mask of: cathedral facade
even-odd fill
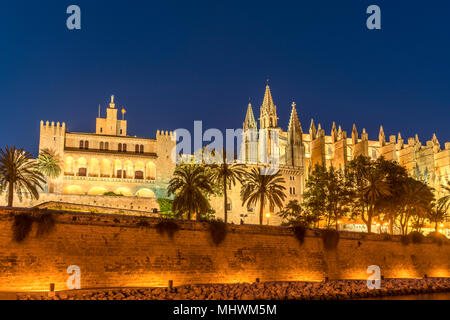
[[[426,183],[435,190],[437,196],[442,195],[442,186],[450,183],[450,141],[441,145],[435,135],[423,145],[417,136],[404,140],[400,134],[387,137],[381,125],[378,140],[369,140],[365,128],[359,133],[355,124],[349,134],[334,123],[328,136],[321,125],[311,121],[308,129],[304,131],[299,120],[295,103],[293,103],[287,131],[283,131],[278,125],[277,109],[272,97],[269,85],[267,85],[259,114],[259,128],[251,104],[248,105],[243,127],[243,135],[240,153],[240,160],[250,166],[264,167],[270,162],[270,158],[276,159],[281,173],[284,178],[287,197],[285,203],[291,200],[301,200],[307,178],[313,167],[318,164],[328,167],[332,166],[337,169],[344,168],[348,162],[360,155],[367,156],[374,160],[382,156],[386,159],[396,161],[407,169],[409,175]],[[232,222],[259,223],[259,208],[244,208],[241,203],[240,196],[240,185],[229,189],[229,216]],[[264,208],[265,223],[277,225],[281,222],[276,214],[282,208]],[[222,216],[223,204],[219,198],[215,198],[212,202],[218,216]]]

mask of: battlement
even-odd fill
[[[161,137],[170,137],[175,136],[175,133],[173,131],[163,130],[157,130],[156,137],[156,138]]]
[[[65,134],[66,130],[66,126],[65,122],[60,123],[59,121],[55,123],[54,121],[48,121],[48,120],[44,123],[43,119],[42,121],[41,119],[40,124],[41,134],[50,133],[57,135]]]

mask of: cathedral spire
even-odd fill
[[[257,127],[257,125],[252,108],[251,103],[249,102],[245,119],[243,126],[243,130],[245,131],[249,129],[256,129]]]
[[[276,107],[273,101],[270,89],[269,84],[267,83],[263,100],[263,102],[260,109],[260,127],[261,129],[268,128],[276,128],[277,126],[277,121],[278,119],[276,111]]]
[[[311,121],[310,128],[310,136],[311,140],[314,140],[316,137],[317,132],[316,129],[313,118]]]
[[[358,132],[356,128],[356,124],[353,124],[352,135],[352,143],[354,144],[358,143]]]
[[[380,125],[379,138],[380,147],[384,146],[385,144],[385,134],[383,128],[383,127],[384,126]]]
[[[335,122],[333,122],[332,125],[331,133],[332,141],[335,142],[338,140],[338,131],[337,131]]]
[[[288,131],[289,133],[300,134],[300,137],[302,134],[302,130],[298,115],[295,107],[296,105],[294,101],[292,104],[292,109],[288,127]]]

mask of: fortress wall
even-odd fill
[[[440,246],[430,243],[403,246],[399,241],[382,241],[378,235],[342,234],[336,251],[328,251],[323,248],[322,239],[309,230],[302,246],[288,228],[248,225],[241,226],[231,225],[224,241],[218,246],[213,244],[207,224],[187,221],[177,223],[182,227],[172,238],[159,234],[154,226],[159,220],[151,218],[145,218],[149,225],[144,227],[137,225],[143,218],[138,217],[72,213],[55,211],[56,223],[54,230],[46,236],[36,237],[36,223],[34,223],[30,234],[21,244],[12,240],[12,225],[14,221],[11,210],[2,208],[0,214],[0,291],[15,291],[48,290],[50,283],[55,283],[56,290],[66,289],[68,265],[76,265],[81,268],[81,288],[167,286],[169,280],[173,280],[175,286],[184,284],[254,282],[257,277],[262,281],[321,281],[326,277],[333,279],[367,279],[366,269],[370,265],[379,265],[385,278],[419,278],[426,274],[431,277],[450,277],[450,244]],[[14,209],[15,213],[23,211],[32,212],[26,209]]]

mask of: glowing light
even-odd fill
[[[270,218],[271,214],[270,213],[266,213],[266,217],[269,218]]]

